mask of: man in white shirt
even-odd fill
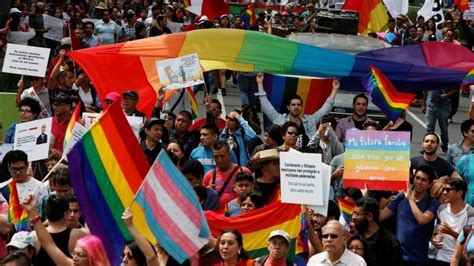
[[[363,266],[367,265],[363,258],[345,248],[344,241],[344,228],[337,220],[328,221],[322,229],[322,240],[324,251],[313,256],[309,260],[307,266],[323,265],[340,265]]]

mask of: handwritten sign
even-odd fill
[[[2,72],[23,75],[39,77],[44,77],[46,72],[50,49],[46,48],[28,46],[24,45],[20,45],[8,43],[5,56],[4,63],[2,68]]]
[[[16,128],[14,142],[14,150],[22,150],[28,155],[28,159],[30,162],[33,161],[45,159],[48,157],[50,142],[51,144],[51,138],[52,118],[45,118],[47,119],[34,120],[29,122],[21,123],[17,123]]]
[[[323,194],[323,182],[320,169],[321,161],[321,154],[286,152],[280,152],[280,169],[281,191],[281,202],[290,203],[314,205],[324,205]]]
[[[343,187],[351,187],[364,188],[365,183],[370,190],[404,190],[409,177],[410,157],[410,132],[381,131],[361,131],[347,130],[344,159],[344,168]]]
[[[55,41],[60,42],[63,37],[64,37],[63,28],[65,23],[64,20],[57,18],[53,16],[45,15],[43,15],[44,25],[44,27],[49,29],[48,32],[44,33],[44,38],[50,39]]]
[[[204,82],[197,53],[173,59],[163,60],[156,61],[156,65],[159,78],[164,90],[183,88],[205,83]]]

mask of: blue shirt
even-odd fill
[[[474,153],[470,153],[463,156],[457,161],[456,166],[456,170],[459,175],[466,181],[468,185],[467,192],[465,198],[465,202],[473,206],[474,202]]]
[[[404,193],[399,193],[393,201],[389,204],[388,208],[397,215],[396,234],[397,239],[399,240],[402,247],[404,261],[412,261],[419,262],[428,260],[428,244],[431,238],[433,231],[434,220],[428,224],[422,225],[419,224],[414,216],[408,201],[405,197]],[[422,212],[429,211],[436,216],[439,205],[438,200],[432,198],[427,194],[426,196],[416,203],[418,207]]]
[[[213,158],[213,154],[212,149],[207,148],[203,146],[198,146],[191,152],[190,159],[198,160],[202,165],[204,168],[204,173],[206,173],[211,170],[213,170],[216,166]],[[232,163],[237,163],[237,158],[235,154],[231,150],[231,159]]]

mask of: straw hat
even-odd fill
[[[97,6],[95,6],[95,9],[106,10],[107,8],[107,6],[105,2],[99,2]]]
[[[267,149],[269,150],[264,150],[257,153],[255,155],[252,159],[251,164],[252,167],[255,168],[260,168],[262,163],[272,161],[279,160],[279,151],[276,149]]]

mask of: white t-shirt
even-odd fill
[[[448,203],[440,206],[438,210],[438,216],[440,221],[448,223],[452,228],[456,232],[460,233],[465,225],[472,224],[474,223],[474,217],[468,217],[468,213],[472,213],[474,211],[470,205],[466,204],[465,208],[457,214],[453,214],[451,211],[450,204]],[[438,250],[436,257],[436,260],[450,262],[453,255],[456,243],[456,239],[454,237],[445,234],[443,237],[443,248]]]

